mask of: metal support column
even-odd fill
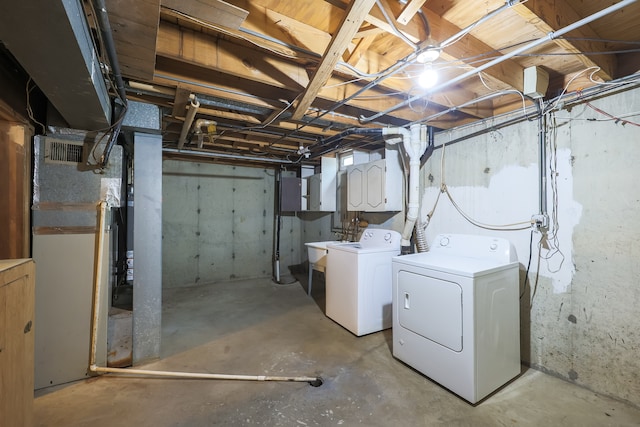
[[[161,135],[134,132],[134,167],[133,182],[135,197],[133,240],[135,266],[133,286],[133,365],[139,364],[160,357],[162,285],[161,267],[162,253],[162,141]]]

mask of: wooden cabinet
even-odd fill
[[[365,163],[353,165],[347,168],[347,211],[377,212],[392,211],[400,211],[403,207],[403,174],[397,155],[397,151],[385,150],[385,158]]]
[[[35,263],[29,259],[20,259],[18,260],[0,260],[0,412],[2,420],[0,424],[8,426],[33,426],[34,359],[34,307]]]

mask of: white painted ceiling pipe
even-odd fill
[[[197,111],[200,105],[199,101],[197,99],[194,95],[191,95],[190,105],[185,118],[179,139],[178,144],[178,149],[182,149],[186,141],[187,136],[189,131],[191,127]]]

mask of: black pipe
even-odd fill
[[[421,168],[426,163],[431,156],[435,148],[435,131],[433,126],[427,126],[428,145],[425,151],[421,156],[420,160]]]
[[[330,151],[332,151],[340,147],[340,144],[345,137],[355,134],[363,135],[367,134],[374,135],[382,135],[382,128],[350,128],[340,133],[321,140],[307,147],[306,148],[310,151],[316,151],[320,149],[325,148],[322,152],[318,152],[311,154],[310,158],[315,158]]]
[[[120,99],[123,103],[123,107],[117,120],[113,123],[114,127],[100,160],[100,166],[105,169],[111,151],[118,137],[128,105],[124,83],[120,69],[107,11],[104,0],[93,0],[93,5],[97,17],[104,46],[110,64],[112,69],[117,91]]]

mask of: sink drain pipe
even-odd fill
[[[100,319],[101,295],[100,279],[102,275],[102,258],[103,254],[105,221],[107,202],[101,201],[99,207],[99,223],[96,233],[96,249],[94,261],[96,266],[94,270],[93,299],[90,358],[89,371],[98,374],[106,373],[119,374],[127,376],[162,377],[189,379],[230,380],[255,381],[307,382],[314,387],[320,387],[323,383],[322,377],[316,376],[278,376],[199,373],[123,368],[100,367],[96,364],[98,320]]]

